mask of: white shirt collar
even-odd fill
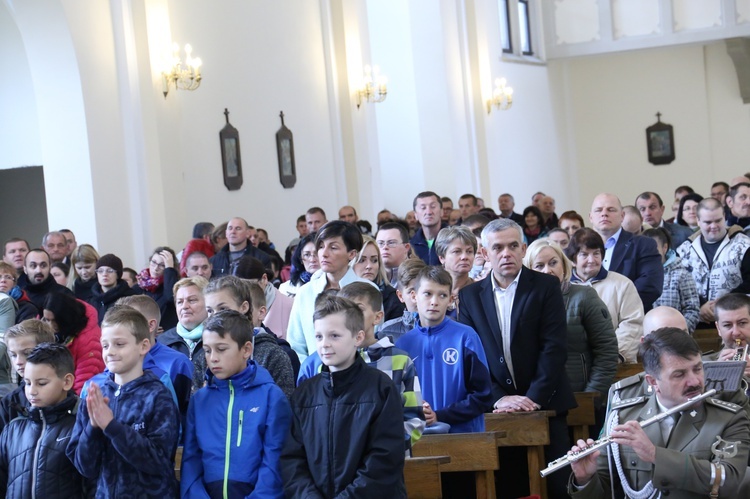
[[[515,278],[507,288],[501,288],[494,276],[494,270],[491,272],[490,277],[492,280],[493,292],[498,290],[505,291],[515,284],[516,285],[518,284],[522,269],[521,269]]]

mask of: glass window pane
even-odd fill
[[[521,50],[524,55],[532,55],[533,53],[531,43],[531,38],[529,18],[529,11],[528,0],[519,0],[518,5]]]
[[[512,47],[509,18],[509,9],[508,0],[498,0],[499,7],[500,29],[501,44],[503,52],[510,53],[512,52]]]

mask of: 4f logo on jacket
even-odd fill
[[[449,365],[455,365],[458,361],[458,353],[457,349],[453,348],[447,348],[442,354],[442,358],[445,363]]]

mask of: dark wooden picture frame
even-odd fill
[[[283,110],[280,115],[282,125],[276,134],[277,153],[280,182],[284,188],[292,188],[296,183],[296,166],[294,152],[293,135],[290,129],[285,126]]]
[[[661,113],[657,112],[657,123],[651,126],[646,129],[647,139],[648,161],[655,165],[669,164],[676,159],[675,151],[673,126],[660,121]]]
[[[220,142],[224,183],[228,190],[239,190],[243,183],[243,178],[241,162],[239,134],[237,129],[232,126],[229,122],[229,111],[225,108],[224,112],[226,120],[226,125],[220,132]]]

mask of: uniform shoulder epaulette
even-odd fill
[[[639,373],[620,380],[612,385],[612,390],[618,390],[630,386],[641,383],[643,379],[642,374],[644,373]]]
[[[707,403],[714,406],[731,412],[736,413],[744,409],[740,406],[731,402],[724,401],[719,399],[712,398],[708,398]]]
[[[645,402],[648,398],[642,396],[624,399],[612,404],[611,409],[614,410],[619,410],[628,407],[637,405]]]

